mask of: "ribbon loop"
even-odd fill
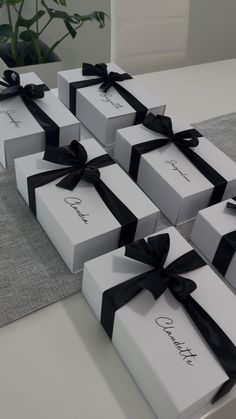
[[[156,115],[156,116],[151,113],[149,113],[142,124],[147,128],[153,131],[166,136],[167,137],[166,142],[171,141],[176,144],[185,147],[198,147],[199,143],[198,137],[202,135],[196,130],[192,129],[182,131],[178,133],[174,134],[173,130],[172,121],[170,117],[163,115]]]
[[[5,83],[0,81],[0,85],[4,86],[5,88],[4,90],[0,92],[0,100],[2,100],[19,95],[20,96],[24,96],[35,99],[44,97],[44,87],[41,85],[29,84],[24,87],[20,85],[20,76],[17,72],[10,70],[5,70],[3,74],[3,79],[4,77]]]
[[[85,76],[97,76],[101,78],[101,84],[100,89],[106,92],[114,85],[118,82],[125,81],[123,80],[131,79],[132,77],[126,73],[120,74],[116,72],[109,72],[108,74],[107,65],[104,63],[93,65],[88,63],[84,63],[82,69],[82,74]]]

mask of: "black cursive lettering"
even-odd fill
[[[111,94],[109,97],[107,93],[100,93],[100,95],[103,99],[101,100],[104,102],[110,103],[114,108],[119,109],[123,107],[123,105],[122,105],[117,102],[113,102]]]
[[[172,166],[172,170],[177,171],[186,181],[190,182],[190,179],[188,178],[188,174],[184,173],[178,168],[177,163],[179,163],[175,160],[168,160],[164,162]]]
[[[199,355],[193,353],[192,349],[187,346],[186,343],[181,341],[177,340],[174,334],[174,328],[175,330],[174,322],[171,318],[165,317],[159,317],[155,319],[156,324],[163,330],[170,339],[177,350],[180,356],[185,363],[190,366],[195,366],[194,361],[193,363],[194,359]]]
[[[70,197],[66,197],[68,198],[64,198],[64,202],[70,206],[77,214],[83,222],[87,225],[89,225],[89,221],[88,221],[87,217],[89,217],[89,214],[85,214],[79,209],[79,205],[83,204],[82,203],[82,201],[80,198]]]
[[[13,110],[9,110],[5,111],[0,111],[0,114],[6,115],[10,120],[10,124],[15,124],[13,125],[17,128],[20,128],[20,126],[22,122],[20,121],[15,120],[13,116],[15,113],[15,111]]]

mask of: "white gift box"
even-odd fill
[[[93,86],[77,89],[76,94],[76,115],[80,121],[84,124],[103,145],[108,146],[114,144],[116,129],[126,127],[134,124],[136,112],[117,91],[113,86],[105,95],[99,88],[99,84]],[[165,109],[163,102],[151,92],[145,89],[132,79],[123,81],[118,83],[125,88],[149,110],[155,113],[163,114]],[[70,83],[93,79],[98,77],[92,76],[82,76],[82,68],[64,71],[58,73],[58,77],[59,99],[69,108],[70,106]],[[114,63],[108,63],[108,72],[117,72],[123,75],[124,71]]]
[[[199,249],[203,255],[219,269],[215,258],[218,250],[222,256],[226,264],[225,268],[227,268],[226,272],[221,272],[224,276],[227,279],[234,289],[236,289],[236,253],[233,247],[229,245],[229,249],[222,248],[224,249],[218,248],[224,239],[224,236],[234,232],[236,236],[236,210],[232,209],[226,207],[226,201],[220,203],[205,209],[199,212],[196,219],[190,236],[191,240]],[[232,260],[228,260],[229,253],[232,256]],[[227,201],[235,204],[235,201],[231,200]]]
[[[168,145],[142,155],[140,161],[137,183],[169,219],[175,225],[176,225],[194,218],[199,210],[208,206],[214,187],[206,178],[191,162],[173,143],[169,143]],[[226,179],[228,183],[224,195],[223,199],[229,198],[235,195],[236,185],[236,164],[232,160],[205,138],[199,138],[199,145],[192,149],[209,164],[222,176]],[[137,144],[161,138],[165,138],[165,136],[150,130],[142,125],[138,125],[132,127],[121,129],[117,131],[115,147],[115,157],[127,173],[129,170],[132,147]],[[176,133],[193,128],[188,124],[184,123],[176,118],[172,118],[173,130]]]
[[[60,178],[35,190],[37,215],[38,220],[71,271],[76,272],[83,268],[84,262],[118,247],[121,228],[120,224],[107,207],[93,185],[81,180],[72,192],[55,186],[60,180]],[[101,179],[110,189],[126,206],[136,217],[138,221],[135,236],[139,238],[154,232],[159,213],[158,209],[116,163],[100,169]],[[27,177],[47,171],[67,167],[50,163],[42,159],[44,153],[38,153],[15,160],[17,187],[25,200],[29,204]],[[88,154],[88,161],[104,154],[103,148],[93,139],[88,139],[81,142]]]
[[[234,389],[221,399],[212,408],[211,399],[229,378],[218,362],[196,326],[181,304],[176,301],[168,289],[156,302],[149,291],[144,290],[123,307],[116,311],[115,315],[112,341],[123,360],[155,412],[159,419],[195,419],[213,411],[222,404],[227,403],[231,397],[235,397]],[[120,248],[114,251],[93,260],[85,264],[84,269],[82,292],[100,321],[103,296],[105,291],[151,269],[149,266],[124,256],[124,248]],[[211,269],[207,265],[182,275],[193,280],[197,284],[197,288],[192,294],[193,298],[198,302],[224,331],[234,344],[236,344],[236,332],[233,320],[236,314],[235,297],[232,293]],[[165,266],[192,249],[190,245],[177,231],[173,226],[160,232],[170,234],[170,250]],[[181,356],[177,342],[181,348],[185,347],[194,355],[190,366]],[[164,328],[168,325],[172,327],[170,336]]]
[[[14,159],[23,156],[42,151],[45,149],[45,132],[28,108],[27,108],[20,96],[6,99],[0,102],[0,123],[1,127],[0,140],[0,161],[3,166],[9,168],[14,166]],[[74,139],[79,139],[80,129],[80,124],[78,120],[59,100],[51,91],[45,91],[43,99],[34,99],[34,101],[52,120],[59,128],[59,146],[68,144]],[[43,84],[42,80],[34,73],[26,73],[20,75],[21,85],[34,84],[38,85]]]

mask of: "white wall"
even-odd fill
[[[186,64],[193,64],[207,62],[236,57],[236,0],[190,0],[190,15],[189,34],[186,60]]]
[[[181,65],[185,58],[186,54],[188,31],[189,0],[112,0],[112,37],[111,44],[112,58],[120,64],[123,68],[132,73],[139,73]]]
[[[155,71],[170,68],[236,57],[236,0],[112,0],[112,57],[125,69],[134,74]]]

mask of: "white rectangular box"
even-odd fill
[[[9,168],[14,166],[14,159],[23,156],[42,151],[45,149],[45,131],[36,120],[34,116],[26,106],[20,96],[19,96],[0,101],[0,123],[1,127],[0,140],[0,163],[5,167]],[[59,100],[51,91],[45,91],[43,99],[34,99],[34,101],[48,116],[59,128],[59,146],[68,144],[74,139],[79,139],[80,131],[80,124],[78,120]],[[28,84],[42,85],[43,83],[35,73],[26,73],[19,76],[23,87]]]
[[[84,262],[118,247],[121,228],[120,224],[107,207],[93,185],[81,180],[72,192],[55,186],[61,179],[57,179],[49,184],[36,188],[36,200],[37,218],[69,268],[72,272],[76,272],[83,268]],[[127,207],[138,220],[135,237],[139,238],[154,232],[159,214],[159,210],[140,189],[125,173],[116,163],[100,169],[101,179],[110,189]],[[50,163],[42,159],[44,153],[38,153],[15,160],[17,187],[25,200],[29,204],[27,177],[47,171],[66,167]],[[88,139],[81,142],[88,154],[88,161],[94,158],[105,154],[103,148],[93,139]]]
[[[215,357],[198,329],[184,308],[172,295],[168,289],[155,301],[150,292],[144,290],[115,313],[112,341],[120,355],[159,419],[193,419],[200,418],[215,410],[228,402],[236,394],[234,389],[212,406],[211,399],[229,378]],[[105,291],[134,277],[150,270],[150,266],[128,258],[124,256],[125,248],[121,248],[85,264],[82,291],[100,322],[103,296]],[[232,293],[209,267],[207,265],[182,275],[192,280],[197,284],[197,288],[192,294],[193,299],[197,301],[223,330],[235,346],[236,342],[236,332],[233,320],[236,314],[235,297]],[[167,266],[178,258],[192,249],[190,245],[177,231],[173,226],[160,233],[168,233],[170,237],[170,250],[165,265]],[[187,347],[193,355],[191,366],[180,355],[177,343],[182,347]],[[165,319],[172,327],[170,336],[161,324],[165,325]]]
[[[77,89],[76,94],[76,115],[81,122],[86,126],[103,145],[108,146],[114,144],[116,131],[117,129],[133,125],[135,121],[136,112],[117,91],[113,86],[105,95],[99,88],[102,83],[93,86]],[[135,80],[131,79],[117,83],[126,89],[150,111],[156,113],[163,114],[165,109],[163,102],[149,91],[140,86]],[[82,68],[64,71],[58,73],[58,77],[59,99],[70,109],[70,84],[76,82],[98,78],[95,76],[82,76]],[[124,71],[114,63],[108,63],[108,72],[117,72],[123,75]]]
[[[167,145],[142,155],[140,161],[137,183],[174,225],[182,223],[196,217],[198,211],[204,207],[208,206],[214,187],[207,179],[172,142]],[[208,140],[204,137],[199,139],[199,145],[192,149],[228,181],[223,199],[229,198],[235,195],[236,187],[236,163],[234,162]],[[158,139],[165,138],[165,136],[150,130],[142,125],[137,125],[132,127],[121,129],[117,131],[115,147],[115,157],[127,173],[129,171],[132,147],[140,143]],[[184,123],[176,118],[172,118],[173,128],[174,134],[192,128],[189,124]]]
[[[228,200],[200,211],[197,216],[190,236],[191,240],[199,249],[202,253],[221,273],[234,289],[236,289],[236,210],[232,209],[226,207],[226,203],[229,202],[236,204],[233,200]],[[232,234],[235,238],[234,243],[232,239],[233,239]],[[220,259],[217,263],[217,255]],[[229,235],[229,237],[223,237]]]

